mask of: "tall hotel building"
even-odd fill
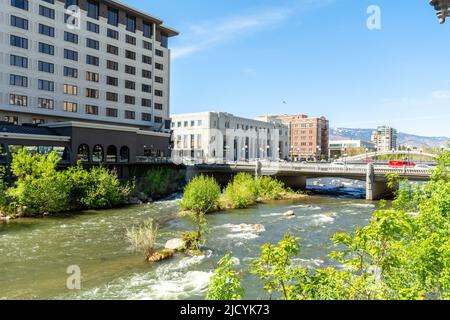
[[[87,162],[132,163],[152,157],[170,156],[170,52],[168,45],[168,38],[178,35],[176,31],[163,25],[162,20],[114,0],[0,0],[0,129],[0,144],[8,153],[24,145],[32,152],[46,153],[50,150],[59,150],[70,164],[80,160]]]

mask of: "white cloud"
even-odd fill
[[[440,99],[438,100],[445,99],[450,99],[450,91],[448,90],[437,90],[432,92],[432,98],[435,99]]]
[[[230,17],[220,21],[215,21],[205,22],[191,26],[187,32],[183,36],[183,44],[172,49],[172,57],[175,59],[187,56],[219,44],[236,38],[246,33],[253,32],[269,27],[286,20],[292,13],[292,9],[283,8],[279,9],[273,9],[264,11],[251,15]]]

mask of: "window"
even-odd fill
[[[99,25],[88,21],[87,24],[87,30],[95,33],[100,33],[100,29]]]
[[[11,0],[11,5],[17,8],[22,9],[28,11],[29,3],[28,5],[28,0]]]
[[[163,97],[163,91],[161,90],[155,90],[155,96],[162,97]]]
[[[154,122],[157,123],[162,123],[163,121],[162,117],[156,117],[155,115],[154,120]]]
[[[92,72],[88,71],[86,71],[86,80],[88,81],[95,82],[99,82],[99,74],[97,73]]]
[[[65,31],[64,34],[64,40],[68,42],[75,43],[73,44],[78,44],[78,35],[76,35],[76,34]]]
[[[136,18],[132,16],[128,15],[126,17],[126,30],[134,33],[136,30]]]
[[[50,91],[54,92],[54,83],[53,81],[43,80],[39,79],[38,82],[38,88],[39,90]]]
[[[39,52],[42,53],[50,55],[54,55],[54,52],[55,50],[53,45],[50,45],[45,43],[39,42],[38,48],[39,46]]]
[[[135,75],[136,73],[136,68],[132,66],[126,65],[125,66],[125,71],[128,75],[129,74]]]
[[[117,162],[117,148],[114,146],[112,145],[107,148],[106,162],[111,162],[113,163]]]
[[[142,121],[150,121],[148,122],[152,121],[151,118],[152,118],[151,114],[147,113],[143,113],[141,114],[142,118],[141,116]]]
[[[42,61],[38,61],[38,70],[42,72],[53,73],[54,73],[54,65],[55,64]]]
[[[83,144],[78,147],[77,158],[77,160],[79,160],[83,162],[89,162],[89,146],[85,144]]]
[[[99,3],[94,1],[88,1],[87,4],[87,16],[90,18],[98,20],[99,18]]]
[[[102,146],[98,145],[97,145],[93,147],[92,160],[94,162],[103,162],[104,160],[104,151]]]
[[[10,85],[18,86],[23,87],[28,87],[28,79],[27,77],[13,74],[11,74],[10,77]]]
[[[39,7],[39,13],[40,15],[54,20],[55,18],[55,10],[41,5]]]
[[[124,100],[124,101],[126,104],[135,105],[135,98],[136,97],[132,96],[125,95]]]
[[[151,107],[151,101],[150,99],[142,98],[141,102],[141,106],[144,107]]]
[[[99,66],[99,58],[94,56],[88,55],[86,55],[86,64],[94,65],[95,66]]]
[[[87,114],[94,115],[98,115],[98,106],[88,105],[86,105],[85,108],[85,113]]]
[[[69,60],[78,61],[78,52],[68,49],[64,49],[64,58]]]
[[[87,38],[86,41],[86,45],[87,47],[92,49],[99,50],[99,41],[93,39]]]
[[[9,100],[10,105],[20,106],[25,107],[28,105],[27,100],[27,96],[22,95],[10,94],[10,100]]]
[[[5,122],[11,123],[15,125],[18,125],[18,116],[5,116],[4,119]]]
[[[43,119],[36,118],[32,118],[32,123],[36,125],[43,124],[45,124],[45,120]]]
[[[107,63],[107,67],[108,69],[118,71],[119,65],[118,63],[114,61],[108,60]]]
[[[65,7],[66,9],[73,5],[78,5],[78,0],[65,0]]]
[[[151,85],[146,84],[142,84],[142,92],[149,93],[151,93]]]
[[[86,96],[87,98],[98,99],[99,97],[99,91],[97,89],[87,88],[86,89]]]
[[[119,53],[119,48],[115,46],[111,45],[108,44],[107,47],[107,52],[111,54],[118,55]]]
[[[118,94],[116,93],[111,92],[107,92],[106,95],[106,100],[109,101],[117,102],[118,100]]]
[[[20,56],[14,55],[10,55],[10,65],[19,67],[24,68],[28,68],[28,58]]]
[[[106,116],[109,117],[113,117],[117,118],[118,116],[118,110],[113,108],[106,108]]]
[[[151,57],[144,55],[142,55],[142,62],[150,65],[152,64],[152,60]]]
[[[155,103],[154,106],[155,110],[163,110],[163,104],[159,103]]]
[[[118,86],[118,78],[107,76],[107,84],[113,86]]]
[[[114,39],[119,40],[119,32],[108,28],[107,31],[107,36],[110,38]]]
[[[162,57],[164,57],[164,52],[162,50],[156,49],[155,52],[156,55]]]
[[[28,30],[28,20],[18,17],[11,15],[10,22],[11,26],[12,26],[26,30]]]
[[[132,36],[128,35],[126,35],[126,43],[133,45],[136,45],[136,38]]]
[[[136,53],[132,51],[126,50],[125,51],[125,56],[127,59],[136,60]]]
[[[144,37],[151,38],[152,36],[153,31],[153,27],[151,23],[144,22],[143,25],[143,33]]]
[[[78,95],[78,87],[76,85],[64,84],[64,88],[63,90],[65,94],[72,95]]]
[[[158,76],[155,77],[155,82],[157,83],[161,83],[162,85],[163,81],[163,78]]]
[[[127,89],[134,90],[136,89],[136,85],[135,82],[127,80],[125,80],[125,88]]]
[[[126,146],[122,146],[120,150],[120,162],[129,162],[130,154],[129,148]]]
[[[118,10],[112,8],[108,8],[108,24],[112,25],[113,26],[118,26],[119,14]]]
[[[77,69],[65,66],[64,67],[64,75],[65,77],[78,78],[78,71]]]
[[[160,70],[164,70],[164,68],[163,64],[157,63],[156,62],[155,67],[156,69]]]
[[[77,111],[77,103],[71,102],[69,102],[65,101],[63,107],[65,112],[69,112],[76,113]]]
[[[135,112],[133,111],[125,110],[125,119],[135,119]]]
[[[28,39],[22,37],[11,35],[10,38],[10,45],[13,46],[25,49],[28,49]]]
[[[150,79],[152,78],[152,74],[151,71],[147,70],[142,70],[142,77],[145,78]]]
[[[152,50],[152,44],[150,42],[143,40],[143,48],[147,50]]]
[[[54,37],[55,35],[55,29],[53,27],[42,24],[39,24],[39,33],[50,37]]]
[[[53,110],[54,108],[54,100],[52,99],[42,98],[38,98],[38,107],[44,109],[49,109]]]

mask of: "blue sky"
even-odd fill
[[[182,34],[170,41],[173,58],[172,65],[171,112],[224,111],[247,117],[277,113],[304,114],[329,117],[331,126],[371,128],[384,124],[392,125],[403,132],[432,136],[450,136],[450,22],[440,25],[428,0],[188,0],[154,0],[148,1],[122,0],[127,3],[162,18],[166,24],[179,30]],[[369,30],[366,26],[368,6],[374,4],[381,8],[381,30]]]

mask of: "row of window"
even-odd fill
[[[10,45],[16,47],[24,49],[29,49],[28,39],[26,38],[14,35],[10,35]],[[38,52],[50,55],[55,55],[55,46],[42,42],[38,42]],[[68,60],[79,61],[79,54],[76,50],[64,49],[64,58]],[[94,56],[87,54],[86,57],[86,64],[97,66],[101,65],[100,64],[100,60],[98,56]],[[99,49],[99,42],[95,40],[87,38],[87,46],[94,49]],[[128,50],[125,50],[125,57],[131,60],[136,61],[137,57],[136,52]],[[119,48],[108,44],[107,48],[107,52],[118,56]],[[107,68],[118,71],[118,63],[107,59]],[[152,59],[150,56],[142,55],[142,63],[152,65]],[[160,63],[155,63],[155,69],[160,70],[164,70],[164,65]],[[125,72],[127,72],[127,68],[131,70],[135,73],[136,68],[129,66],[125,66]]]
[[[28,87],[28,77],[14,74],[10,74],[10,85],[22,87]],[[41,90],[55,92],[55,82],[53,81],[38,79],[38,89]],[[39,61],[39,71],[54,73],[54,68],[53,64],[42,61]],[[78,85],[64,84],[64,88],[63,93],[71,95],[78,95]],[[99,99],[99,89],[86,88],[86,97],[91,98]],[[136,90],[136,83],[132,81],[126,80],[125,83],[125,88],[131,90]],[[107,85],[118,86],[118,78],[114,78],[107,76]],[[115,93],[107,92],[107,101],[118,101],[118,95]],[[125,103],[134,105],[136,100],[135,96],[129,96],[125,95]],[[152,90],[151,85],[146,84],[142,84],[142,92],[151,94]],[[87,78],[93,79],[93,81],[98,79],[98,74],[87,72]],[[155,89],[154,92],[155,96],[162,97],[164,96],[163,91]],[[23,60],[18,62],[24,64]]]
[[[26,96],[14,94],[10,94],[10,104],[12,105],[26,107],[28,106],[28,97]],[[45,98],[38,98],[38,107],[45,109],[54,109],[55,104],[54,100]],[[73,102],[64,101],[63,106],[63,111],[75,113],[78,112],[78,104]],[[85,113],[91,115],[99,115],[99,107],[94,105],[85,105]],[[118,109],[114,108],[107,107],[105,110],[105,116],[117,118],[118,116]],[[136,119],[136,111],[126,110],[125,109],[124,114],[125,119]],[[141,113],[141,121],[152,121],[152,115],[149,113]],[[153,120],[157,123],[162,123],[163,121],[162,117],[155,116]]]
[[[198,127],[202,126],[202,120],[196,120],[198,121],[193,120],[189,121],[191,122],[187,121],[182,122],[180,121],[176,122],[172,122],[172,128],[177,127],[179,128],[183,126],[181,125],[184,124],[184,127],[188,127],[190,123],[191,128],[196,126],[196,123]]]
[[[99,2],[95,1],[88,1],[87,12],[87,16],[92,19],[99,20],[100,15]],[[118,27],[119,23],[119,10],[114,8],[108,7],[107,23],[112,26]],[[126,13],[125,20],[125,26],[127,31],[134,33],[136,33],[137,25],[136,17]],[[39,14],[50,19],[55,20],[55,10],[46,6],[40,5],[39,8]],[[147,38],[152,38],[153,34],[153,24],[144,21],[142,24],[142,28],[143,36]],[[28,0],[11,0],[11,6],[28,11],[29,9],[29,5]],[[87,28],[91,32],[99,33],[100,29],[99,25],[88,21]],[[78,24],[77,17],[65,14],[64,21],[66,23]],[[70,10],[72,5],[78,6],[78,0],[65,0],[65,8]],[[167,37],[162,36],[162,42],[167,42]],[[42,0],[53,5],[55,1],[50,1]]]

